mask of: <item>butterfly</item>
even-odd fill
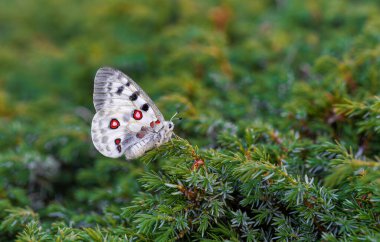
[[[140,157],[150,150],[160,146],[170,140],[173,134],[174,124],[170,121],[166,121],[160,111],[146,93],[130,78],[120,71],[109,67],[103,67],[98,70],[95,76],[94,87],[93,100],[96,112],[93,118],[91,130],[92,140],[97,150],[105,156],[113,158],[121,157],[124,153],[127,160],[135,159]]]

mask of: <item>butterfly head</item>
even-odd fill
[[[167,131],[168,129],[168,132],[172,132],[174,128],[174,123],[172,121],[174,117],[179,113],[177,112],[176,112],[169,121],[165,121],[164,123],[164,127]]]
[[[173,134],[174,125],[173,122],[169,121],[165,121],[164,120],[162,129],[158,132],[160,132],[161,140],[160,144],[161,143],[164,143],[170,140]]]
[[[172,131],[174,129],[174,125],[172,121],[168,121],[167,123],[166,121],[168,130]]]
[[[165,133],[170,133],[168,132],[172,133],[174,128],[174,123],[171,121],[166,121],[165,120],[164,125],[163,129],[165,130]]]

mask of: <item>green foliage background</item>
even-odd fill
[[[329,241],[342,240],[380,241],[380,6],[377,1],[286,0],[270,1],[187,1],[183,0],[113,1],[14,0],[0,3],[0,240],[37,241],[99,241],[202,240],[206,241],[319,240]],[[175,132],[181,137],[133,162],[102,157],[93,147],[90,135],[91,120],[94,113],[92,101],[93,76],[100,66],[112,66],[125,72],[141,85],[168,118],[178,109],[183,120],[176,123]]]

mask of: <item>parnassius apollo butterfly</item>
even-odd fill
[[[96,112],[92,122],[91,133],[93,142],[97,150],[106,157],[116,158],[122,156],[124,153],[127,160],[139,158],[147,151],[159,146],[169,141],[173,134],[174,124],[170,121],[165,121],[163,116],[156,106],[144,91],[130,78],[119,70],[107,67],[103,67],[97,71],[94,82],[94,89],[93,100]]]

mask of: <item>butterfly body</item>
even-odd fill
[[[157,132],[152,134],[151,136],[146,136],[142,138],[125,152],[126,159],[134,159],[139,157],[146,153],[145,152],[158,147],[167,142],[171,139],[173,127],[172,122],[165,121],[162,128]]]
[[[94,84],[94,105],[97,112],[94,117],[92,123],[91,131],[93,143],[99,152],[108,157],[116,158],[125,154],[126,159],[135,159],[141,156],[147,151],[157,147],[169,141],[173,134],[174,124],[170,121],[165,121],[161,113],[152,101],[136,83],[122,72],[108,67],[104,67],[99,69],[96,74]]]

